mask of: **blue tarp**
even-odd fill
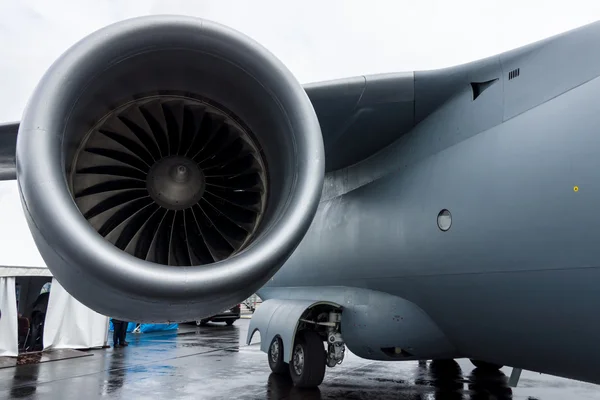
[[[178,324],[176,323],[174,324],[140,324],[140,330],[139,328],[140,333],[144,333],[160,331],[165,331],[174,330],[178,329]],[[129,322],[126,331],[127,333],[131,333],[136,327],[137,323],[133,322]],[[109,325],[109,331],[114,331],[113,323],[111,318]]]
[[[140,331],[141,333],[145,333],[159,331],[165,331],[174,330],[178,329],[178,325],[179,324],[176,323],[172,324],[141,324],[140,327]]]

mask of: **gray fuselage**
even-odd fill
[[[468,357],[599,383],[600,291],[598,208],[600,201],[600,24],[595,24],[499,56],[449,69],[408,74],[414,83],[415,110],[437,90],[450,94],[409,131],[378,153],[347,168],[327,173],[322,200],[309,232],[286,264],[258,294],[264,299],[283,297],[338,301],[354,313],[358,307],[375,315],[361,326],[345,324],[343,335],[358,337],[354,329],[369,332],[347,347],[365,358],[386,359],[377,349],[364,352],[361,347],[372,347],[368,340],[401,341],[402,332],[419,333],[391,326],[402,313],[381,306],[387,296],[413,305],[433,321],[442,333],[439,354],[415,354],[415,358]],[[450,210],[453,225],[446,233],[438,228],[437,215],[442,209]]]

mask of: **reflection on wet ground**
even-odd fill
[[[260,352],[257,341],[249,346],[243,345],[249,320],[239,320],[231,328],[218,323],[199,328],[182,325],[179,332],[128,335],[130,347],[90,351],[93,356],[0,369],[0,398],[47,399],[91,399],[100,398],[123,399],[151,398],[186,399],[397,399],[417,400],[452,399],[570,399],[600,399],[599,386],[524,371],[518,388],[511,389],[507,385],[510,368],[494,373],[485,373],[473,368],[469,361],[433,362],[423,366],[415,362],[386,363],[363,360],[349,354],[342,365],[328,370],[323,384],[316,390],[301,390],[294,388],[288,378],[270,374],[265,353]]]
[[[32,364],[55,361],[65,359],[71,358],[91,356],[92,354],[88,352],[84,352],[76,350],[64,349],[59,349],[48,352],[42,352],[22,353],[17,358],[9,357],[0,357],[0,369],[5,368],[12,368],[18,365],[23,365]]]

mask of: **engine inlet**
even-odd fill
[[[248,130],[237,122],[236,118],[222,108],[198,99],[175,96],[154,96],[133,101],[113,111],[101,120],[89,133],[77,152],[75,165],[71,173],[71,191],[78,207],[84,216],[97,232],[120,249],[140,259],[171,266],[187,266],[207,264],[226,259],[243,249],[252,239],[265,209],[267,193],[267,173],[261,151]]]
[[[46,72],[32,94],[20,124],[16,151],[17,179],[24,212],[38,250],[57,281],[81,303],[99,313],[119,319],[142,322],[191,321],[209,316],[239,303],[263,286],[285,263],[305,236],[315,215],[323,188],[325,154],[319,121],[307,93],[293,75],[272,53],[250,38],[223,25],[193,17],[168,15],[140,17],[115,23],[85,37],[63,53]]]

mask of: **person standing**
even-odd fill
[[[116,347],[126,346],[129,344],[125,340],[126,336],[126,332],[128,324],[127,322],[119,320],[113,318],[113,345],[116,349]]]
[[[125,321],[121,321],[122,323],[121,335],[119,339],[121,346],[128,346],[128,342],[126,340],[126,335],[129,322]]]

